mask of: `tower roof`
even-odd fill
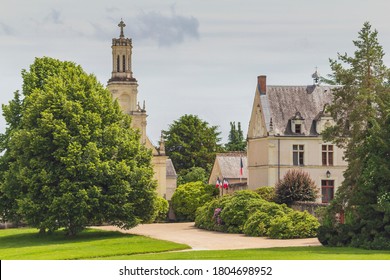
[[[108,83],[131,83],[135,84],[138,81],[133,77],[132,68],[132,40],[128,38],[125,38],[124,33],[124,28],[126,25],[121,18],[121,20],[118,25],[120,29],[120,34],[119,38],[112,38],[112,64],[113,66],[111,78],[109,79]]]

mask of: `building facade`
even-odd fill
[[[256,89],[248,131],[248,145],[247,149],[248,163],[248,189],[255,189],[262,186],[275,186],[278,181],[282,179],[289,169],[301,169],[309,174],[319,188],[320,196],[316,202],[326,203],[331,200],[344,179],[343,174],[348,164],[343,159],[343,150],[330,143],[325,142],[322,138],[321,134],[325,128],[333,124],[333,119],[326,112],[326,106],[332,102],[332,86],[321,86],[316,83],[309,86],[267,86],[266,76],[258,76]]]
[[[132,126],[140,131],[141,143],[151,150],[153,155],[152,162],[154,173],[154,177],[158,182],[157,192],[160,196],[170,200],[173,193],[176,188],[176,173],[171,160],[166,156],[163,141],[160,142],[160,147],[156,148],[149,139],[146,134],[147,120],[147,115],[144,101],[141,107],[138,101],[138,81],[133,77],[132,66],[132,40],[124,37],[124,27],[126,26],[122,20],[118,25],[120,28],[120,37],[112,39],[112,72],[106,88],[111,92],[113,99],[117,100],[123,112],[131,116],[132,120]]]
[[[220,181],[220,193],[223,194],[231,193],[235,191],[240,190],[246,189],[247,183],[248,172],[247,171],[247,156],[246,152],[229,152],[227,153],[221,153],[217,154],[213,166],[209,179],[209,184],[215,185]],[[223,182],[227,180],[228,186],[227,188],[223,188]]]

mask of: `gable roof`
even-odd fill
[[[218,165],[221,172],[222,177],[227,179],[240,178],[240,163],[240,159],[242,159],[243,165],[243,175],[241,178],[246,178],[248,177],[247,172],[247,157],[246,152],[231,152],[229,153],[223,153],[217,154],[216,158],[216,162]]]
[[[273,133],[276,135],[288,136],[289,135],[297,135],[291,131],[291,119],[299,112],[303,119],[303,135],[310,136],[314,136],[318,135],[315,125],[316,118],[319,113],[323,111],[325,104],[330,104],[332,101],[332,89],[335,86],[326,86],[313,85],[309,86],[266,86],[266,94],[261,94],[257,89],[256,94],[260,95],[260,105],[262,109],[263,115],[267,130],[269,133],[273,128]],[[271,117],[272,119],[272,127],[271,124]]]

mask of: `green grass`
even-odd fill
[[[127,260],[390,260],[390,251],[367,250],[354,248],[335,248],[319,246],[311,247],[292,247],[278,248],[256,249],[232,250],[224,250],[216,251],[212,250],[206,251],[197,251],[175,252],[142,255],[122,256],[116,256],[112,258],[102,258],[104,259]]]
[[[102,231],[89,229],[72,238],[65,237],[63,232],[60,231],[50,235],[41,236],[36,229],[7,229],[5,230],[0,230],[0,259],[5,260],[32,260],[79,259],[86,259],[106,257],[111,257],[136,254],[153,253],[167,251],[189,249],[188,245],[158,240],[142,236],[125,234],[118,232]]]
[[[141,260],[390,260],[390,251],[367,250],[352,248],[335,248],[319,246],[307,247],[293,247],[258,249],[188,251],[182,252],[176,251],[190,248],[186,245],[154,239],[142,236],[90,229],[85,231],[73,238],[67,238],[62,231],[49,235],[41,236],[36,229],[7,229],[0,231],[0,259],[4,260],[31,259],[37,260],[74,259]]]

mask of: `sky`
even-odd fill
[[[231,121],[240,122],[246,136],[258,75],[266,75],[268,85],[309,85],[313,83],[311,76],[317,67],[322,76],[330,75],[329,58],[336,59],[339,52],[352,55],[355,49],[352,41],[357,39],[364,22],[368,21],[379,33],[378,38],[386,53],[390,51],[390,23],[389,14],[390,2],[386,0],[334,0],[320,1],[298,0],[292,1],[272,0],[215,0],[203,1],[119,0],[113,1],[93,0],[0,0],[0,104],[7,104],[13,97],[14,91],[22,89],[21,71],[33,63],[35,57],[47,56],[63,60],[72,61],[82,66],[86,72],[94,74],[102,84],[106,84],[111,75],[111,39],[119,37],[119,23],[122,18],[126,25],[124,32],[126,37],[133,39],[133,75],[138,81],[138,100],[142,103],[145,99],[148,116],[147,134],[156,146],[162,130],[167,130],[172,122],[185,114],[193,114],[212,125],[218,126],[221,133],[222,143],[226,143]],[[0,133],[5,130],[5,119],[0,116]],[[385,55],[384,63],[390,67],[390,56]]]

